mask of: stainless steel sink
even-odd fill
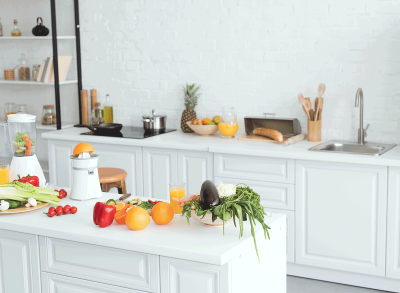
[[[341,153],[352,154],[369,155],[380,156],[391,149],[397,145],[395,144],[387,144],[373,143],[365,142],[365,144],[359,144],[355,142],[341,141],[328,141],[309,149],[311,151],[317,151],[328,152]]]

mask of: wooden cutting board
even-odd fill
[[[12,214],[28,212],[43,208],[44,207],[50,204],[48,203],[43,203],[33,207],[27,207],[23,206],[15,209],[9,209],[5,211],[0,211],[0,215],[7,214]]]
[[[246,135],[238,138],[239,140],[248,141],[266,142],[273,143],[282,144],[290,137],[283,137],[283,141],[281,142],[279,142],[270,138],[257,135]]]

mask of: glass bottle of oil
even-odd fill
[[[17,19],[14,19],[14,28],[11,32],[11,36],[22,36],[22,34],[18,27],[18,24]]]
[[[103,108],[104,122],[105,123],[113,123],[113,107],[110,101],[110,96],[108,93],[106,96],[106,101]]]

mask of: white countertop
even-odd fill
[[[114,138],[110,137],[80,135],[80,133],[87,132],[87,129],[77,128],[71,128],[43,133],[42,137],[48,139],[93,142],[120,145],[129,145],[149,147],[179,149],[180,150],[205,151],[216,153],[220,153],[282,158],[332,162],[374,165],[400,167],[400,147],[397,146],[381,156],[374,156],[350,154],[344,154],[321,152],[308,151],[309,148],[319,144],[305,140],[292,145],[287,146],[279,144],[263,142],[241,141],[237,139],[227,139],[221,138],[218,134],[208,137],[201,136],[194,133],[188,134],[184,133],[179,130],[149,138],[143,139]],[[237,137],[241,137],[240,133]]]
[[[47,211],[49,206],[28,213],[12,214],[0,214],[0,228],[20,232],[79,242],[164,256],[218,265],[222,265],[243,252],[250,249],[254,251],[254,257],[257,258],[251,233],[249,223],[245,221],[243,237],[239,240],[239,227],[235,227],[232,221],[225,226],[225,236],[221,227],[208,227],[191,218],[189,226],[185,217],[176,217],[168,225],[157,225],[151,220],[148,226],[140,231],[132,231],[125,225],[120,225],[114,222],[110,227],[100,228],[93,223],[93,207],[97,201],[105,201],[111,198],[116,198],[117,194],[105,193],[102,198],[86,201],[76,201],[66,198],[61,200],[60,204],[64,206],[68,204],[79,208],[77,213],[50,218],[42,213]],[[269,213],[264,222],[272,229],[277,229],[286,223],[285,215]],[[258,245],[262,245],[262,241],[270,241],[265,239],[261,225],[257,224],[255,228]]]

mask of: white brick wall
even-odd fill
[[[259,115],[263,112],[276,112],[279,116],[299,118],[304,128],[306,124],[305,116],[297,101],[298,92],[315,99],[318,83],[324,82],[327,87],[323,117],[323,137],[328,138],[355,139],[358,126],[358,109],[354,108],[355,91],[362,86],[365,96],[365,123],[371,123],[368,139],[376,141],[400,142],[400,71],[400,1],[396,0],[227,0],[165,0],[161,1],[129,0],[81,0],[83,26],[82,27],[84,82],[86,88],[99,88],[101,96],[111,93],[115,106],[115,113],[119,122],[130,124],[132,116],[144,114],[153,108],[178,120],[184,107],[181,86],[187,82],[201,83],[203,94],[196,109],[200,117],[219,115],[221,105],[231,105],[236,107],[240,117],[247,115]]]
[[[153,108],[173,119],[179,119],[184,106],[181,88],[187,82],[201,83],[203,94],[196,109],[199,117],[212,116],[220,113],[221,104],[237,107],[240,117],[247,115],[259,115],[263,112],[276,112],[279,116],[299,118],[304,128],[306,123],[305,115],[297,101],[298,92],[315,99],[319,82],[324,82],[327,87],[323,117],[323,134],[324,138],[355,139],[358,126],[358,109],[354,109],[354,97],[358,87],[363,87],[365,99],[365,123],[371,123],[368,136],[371,141],[400,142],[400,0],[160,0],[81,0],[83,68],[84,88],[99,88],[99,95],[104,98],[106,93],[111,94],[115,108],[116,120],[125,124],[132,124],[131,118],[147,113]],[[8,58],[2,49],[0,53],[3,62]],[[2,5],[0,1],[0,16],[3,22]]]

